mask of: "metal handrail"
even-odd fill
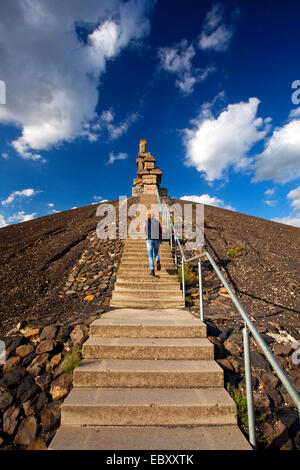
[[[203,296],[201,268],[201,258],[205,256],[208,260],[228,293],[244,321],[243,336],[245,375],[248,421],[249,437],[249,441],[253,448],[256,448],[255,417],[252,382],[250,348],[249,331],[250,331],[268,361],[271,365],[276,374],[297,407],[300,420],[300,395],[287,375],[282,368],[277,360],[256,328],[231,288],[209,252],[205,252],[187,259],[185,255],[179,239],[176,234],[175,228],[170,215],[169,209],[165,201],[161,202],[158,190],[156,190],[156,194],[159,206],[161,212],[164,211],[168,214],[168,223],[171,228],[170,237],[170,243],[172,249],[172,233],[174,236],[174,246],[176,255],[175,259],[177,268],[177,257],[176,246],[178,245],[182,256],[181,260],[182,264],[182,282],[183,298],[185,298],[185,289],[184,264],[198,259],[199,292],[200,302],[200,319],[204,322]]]

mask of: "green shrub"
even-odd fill
[[[74,349],[70,354],[66,354],[65,358],[64,359],[64,372],[71,374],[72,374],[74,370],[80,363],[82,359],[81,351],[77,349]]]
[[[240,384],[237,389],[231,388],[229,383],[227,383],[227,391],[235,402],[237,406],[238,423],[244,426],[248,431],[248,422],[247,403],[247,399]],[[255,407],[256,433],[257,445],[260,447],[265,447],[267,444],[267,438],[260,429],[260,426],[265,422],[266,416],[260,409],[256,404]]]
[[[198,281],[198,277],[197,275],[193,273],[192,269],[186,264],[185,263],[184,270],[185,286],[186,288],[191,287],[196,285]],[[182,268],[180,265],[178,268],[178,279],[181,283],[182,281]]]
[[[234,247],[227,251],[227,256],[232,257],[230,258],[235,258],[242,255],[244,251],[244,248],[239,246],[238,247]]]

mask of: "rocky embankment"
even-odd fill
[[[58,324],[53,324],[40,328],[35,325],[27,325],[25,321],[17,325],[14,333],[4,339],[7,357],[5,364],[0,369],[0,410],[1,414],[0,435],[0,449],[20,449],[43,450],[47,448],[60,424],[60,409],[64,399],[72,389],[72,371],[80,359],[81,344],[88,338],[88,326],[97,316],[91,316],[80,323],[78,319],[62,325]]]

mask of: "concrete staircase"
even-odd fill
[[[250,449],[249,445],[236,424],[236,406],[224,388],[223,371],[214,360],[214,346],[206,339],[206,325],[185,311],[178,309],[158,309],[152,310],[124,308],[108,311],[90,325],[90,338],[83,345],[83,362],[74,370],[73,389],[62,405],[61,426],[51,444],[50,449],[91,449],[98,450],[119,449]]]
[[[177,278],[176,271],[168,241],[162,241],[159,252],[161,264],[161,270],[156,272],[155,278],[149,275],[150,271],[148,259],[145,235],[141,231],[141,238],[137,239],[126,238],[123,253],[110,305],[111,307],[136,308],[183,308],[185,305]],[[147,208],[151,208],[151,204],[157,204],[156,196],[142,196],[139,201],[140,204],[144,204]]]
[[[160,250],[162,269],[155,278],[150,277],[145,240],[133,241],[127,239],[110,307],[120,307],[105,313],[90,325],[90,336],[83,346],[83,359],[73,376],[73,389],[64,402],[61,411],[61,426],[51,444],[49,449],[62,450],[148,450],[171,449],[183,450],[210,449],[251,449],[249,444],[237,426],[236,415],[236,405],[224,388],[223,371],[214,360],[214,345],[207,339],[206,325],[183,309],[184,304],[168,244],[163,242]],[[147,204],[154,199],[146,198]]]

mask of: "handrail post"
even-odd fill
[[[204,317],[203,302],[203,298],[202,279],[202,274],[201,265],[201,261],[199,258],[198,264],[198,268],[199,286],[199,291],[200,309],[200,318],[203,323],[204,321]]]
[[[169,213],[168,224],[168,229],[170,233],[170,241],[171,253],[172,251],[172,227],[170,218],[170,214]]]
[[[184,266],[184,259],[182,256],[182,296],[184,300],[185,298],[185,281]]]
[[[175,251],[175,263],[176,269],[178,268],[177,255],[177,239],[174,233],[174,243],[175,247],[174,245]]]
[[[246,323],[243,329],[243,335],[244,357],[245,375],[246,391],[247,405],[248,423],[249,437],[249,441],[253,448],[256,449],[256,436],[255,413],[253,395],[252,379],[251,368],[250,345],[249,340],[249,334],[248,329]]]

